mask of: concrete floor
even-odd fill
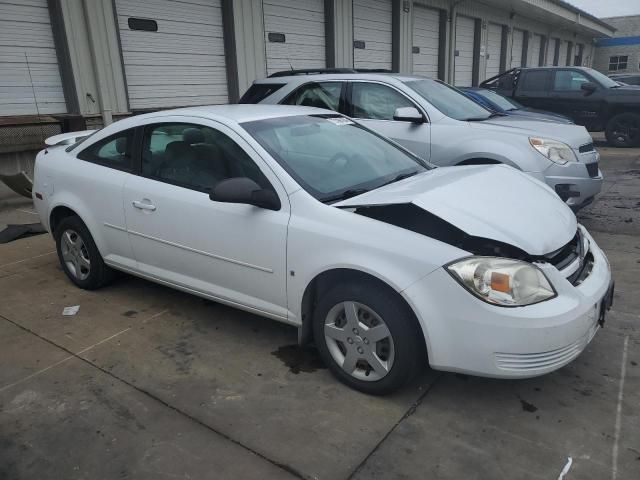
[[[0,479],[184,479],[307,478],[330,479],[410,478],[449,479],[557,479],[569,458],[573,460],[565,479],[639,479],[640,467],[640,150],[601,149],[607,183],[600,199],[579,216],[608,254],[617,281],[615,303],[605,325],[585,352],[569,366],[541,378],[519,381],[499,381],[431,371],[397,394],[383,398],[364,396],[341,385],[325,370],[312,349],[297,349],[295,329],[125,275],[101,291],[85,292],[70,285],[59,268],[51,239],[46,234],[0,245]],[[0,211],[0,224],[17,217],[31,223],[32,214]],[[63,306],[81,305],[77,316],[62,317]]]

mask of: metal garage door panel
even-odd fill
[[[134,109],[159,108],[181,106],[228,103],[228,96],[220,0],[139,0],[135,2],[124,0],[116,0],[117,14],[130,107]],[[130,30],[127,19],[131,17],[156,20],[158,27],[158,32]]]
[[[535,67],[540,66],[540,55],[542,43],[542,36],[534,33],[529,43],[529,46],[527,58],[527,66],[531,67]]]
[[[353,25],[354,49],[354,68],[369,68],[392,69],[392,0],[353,0]],[[354,47],[363,43],[365,48],[356,48]]]
[[[456,20],[456,26],[455,45],[456,55],[454,58],[454,85],[462,87],[467,86],[471,86],[473,81],[473,64],[475,20],[468,17],[458,16]]]
[[[511,58],[511,68],[514,68],[522,66],[522,56],[524,44],[524,31],[516,29],[513,29],[512,41]]]
[[[561,41],[560,44],[558,66],[566,66],[567,64],[567,59],[568,41]]]
[[[264,0],[263,4],[267,63],[267,74],[282,70],[306,68],[326,68],[325,25],[324,0]],[[270,41],[270,32],[272,37],[276,34],[284,34],[284,42]]]
[[[439,48],[440,30],[440,11],[422,7],[414,3],[412,40],[413,52],[412,56],[413,68],[413,73],[436,79],[438,78]]]
[[[502,26],[494,23],[489,23],[487,30],[487,46],[486,77],[490,78],[500,73],[500,63],[502,48]]]
[[[555,38],[551,38],[547,46],[547,55],[546,57],[545,66],[553,66],[555,54],[556,43],[559,40]]]
[[[0,116],[63,113],[67,112],[47,5],[47,0],[31,0],[27,2],[9,2],[0,0]]]

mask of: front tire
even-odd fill
[[[68,278],[78,287],[89,290],[97,289],[111,281],[115,272],[105,264],[88,229],[79,217],[71,216],[63,219],[56,227],[54,233],[58,257],[61,265]]]
[[[427,360],[423,346],[422,333],[412,312],[396,293],[371,282],[363,282],[356,284],[339,285],[326,292],[320,299],[313,314],[313,326],[315,343],[325,363],[336,377],[348,386],[368,394],[379,395],[387,394],[399,389],[418,374]]]
[[[620,148],[626,148],[640,146],[640,115],[635,113],[621,113],[611,118],[607,123],[605,131],[605,135],[608,143],[612,146]]]

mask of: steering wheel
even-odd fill
[[[338,168],[344,168],[350,161],[350,156],[342,152],[337,152],[339,153],[334,154],[328,162],[330,167],[332,168],[336,167],[339,160],[344,159],[344,164],[340,167]]]

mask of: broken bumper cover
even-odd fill
[[[587,158],[582,158],[583,161],[577,162],[571,162],[564,165],[560,165],[554,164],[544,171],[544,180],[572,209],[577,210],[586,206],[592,202],[594,198],[601,190],[603,182],[603,176],[598,167],[598,162],[599,156],[596,151]],[[581,157],[588,157],[584,155]]]
[[[404,291],[404,296],[414,308],[424,332],[429,355],[429,363],[434,369],[459,372],[490,377],[523,378],[541,375],[560,368],[575,359],[589,343],[598,330],[599,309],[611,282],[610,267],[603,253],[587,233],[594,259],[592,271],[580,286],[574,286],[553,265],[545,264],[540,266],[557,291],[557,297],[534,305],[508,308],[489,304],[477,298],[462,287],[441,267]]]

